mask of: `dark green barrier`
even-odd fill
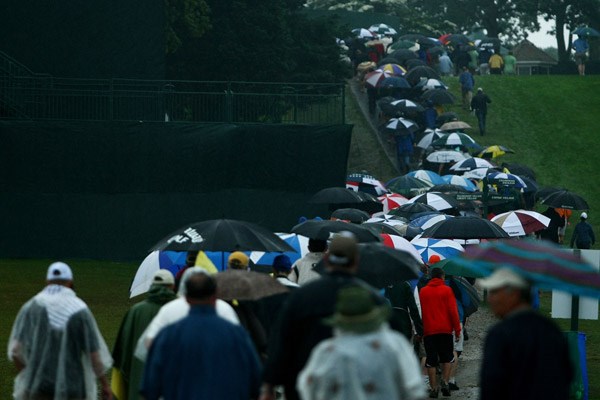
[[[348,125],[313,126],[194,124],[104,124],[66,123],[42,124],[25,123],[0,123],[0,214],[5,228],[0,241],[0,257],[76,257],[123,260],[140,258],[159,239],[186,223],[223,217],[257,222],[275,231],[288,231],[301,217],[328,216],[326,207],[307,204],[311,195],[323,187],[344,185],[352,127]]]

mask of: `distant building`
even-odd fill
[[[549,74],[551,68],[557,65],[558,61],[541,49],[537,47],[531,42],[525,39],[512,50],[517,60],[516,67],[516,75],[527,75],[540,74],[544,73]]]

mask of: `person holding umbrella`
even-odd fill
[[[572,249],[575,244],[578,249],[590,249],[595,243],[595,237],[594,232],[591,226],[587,221],[588,216],[586,212],[582,212],[580,218],[580,222],[576,226],[572,236],[570,244]]]
[[[574,57],[575,57],[575,61],[578,67],[578,71],[580,76],[585,76],[585,64],[587,60],[587,54],[589,50],[589,44],[584,35],[578,35],[578,37],[573,43],[573,48],[575,52]]]
[[[488,290],[488,302],[492,312],[502,320],[490,329],[485,340],[480,382],[481,391],[480,400],[509,399],[569,399],[570,385],[574,375],[566,338],[554,322],[534,311],[531,306],[531,286],[529,282],[510,268],[499,268],[487,278],[480,281],[481,286]]]

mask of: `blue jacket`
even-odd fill
[[[472,75],[469,71],[464,71],[460,74],[459,79],[459,81],[461,85],[462,90],[468,91],[473,90],[474,86],[474,79]]]

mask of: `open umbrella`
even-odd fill
[[[478,157],[485,158],[496,158],[503,155],[507,153],[513,153],[515,152],[511,149],[505,146],[499,145],[491,145],[493,146],[488,146],[486,147],[477,154]]]
[[[387,182],[385,186],[389,190],[395,193],[404,194],[402,195],[412,196],[416,193],[422,193],[427,191],[427,189],[431,187],[432,183],[421,180],[411,176],[404,175],[399,177],[394,178]]]
[[[358,38],[371,39],[375,38],[376,35],[372,32],[367,29],[363,28],[356,28],[352,30],[353,35]]]
[[[397,63],[404,64],[407,60],[414,59],[418,59],[418,56],[415,52],[408,49],[399,49],[392,52],[388,54],[388,56],[396,60]]]
[[[450,92],[444,89],[433,89],[426,91],[421,95],[421,99],[424,101],[430,100],[434,105],[454,104],[455,100],[454,95]],[[411,82],[408,76],[411,73],[409,72],[406,76],[410,83]]]
[[[437,223],[446,219],[453,218],[453,216],[447,214],[439,213],[432,213],[430,214],[425,214],[420,216],[416,216],[415,218],[411,220],[409,224],[416,227],[420,228],[422,231]]]
[[[436,141],[432,142],[432,146],[469,146],[477,142],[470,136],[464,133],[460,132],[454,132],[446,134]]]
[[[499,172],[497,168],[493,167],[487,168],[489,167],[478,167],[480,168],[475,168],[471,170],[464,171],[462,175],[464,178],[469,179],[481,180],[483,179],[489,174],[493,172]]]
[[[458,207],[458,203],[455,199],[450,196],[440,193],[431,192],[427,192],[427,193],[414,197],[408,201],[408,204],[413,203],[421,203],[426,204],[432,207],[436,210],[441,211],[445,210],[454,209]]]
[[[443,137],[444,133],[440,131],[436,130],[429,130],[421,139],[417,144],[417,147],[424,149],[426,149],[431,146],[432,142],[442,137]]]
[[[458,120],[458,115],[456,112],[448,111],[439,115],[436,119],[436,125],[441,127],[444,123],[456,121]]]
[[[402,118],[392,118],[387,122],[385,126],[386,130],[393,132],[394,134],[403,135],[407,135],[414,132],[418,130],[418,125],[413,121],[408,119]]]
[[[398,33],[395,29],[384,23],[379,23],[381,24],[375,24],[370,26],[368,30],[372,32],[376,33],[380,35],[395,35]]]
[[[497,224],[509,234],[509,236],[522,236],[547,228],[550,222],[550,219],[544,215],[533,211],[525,210],[515,210],[496,215],[490,220]]]
[[[335,233],[344,231],[348,231],[354,234],[359,242],[380,241],[380,237],[371,231],[355,224],[340,221],[324,220],[308,220],[299,224],[298,224],[291,229],[291,232],[314,239],[327,240]]]
[[[526,165],[517,163],[502,163],[502,168],[509,170],[504,172],[506,172],[518,175],[522,177],[528,177],[534,180],[537,180],[535,171],[530,167]]]
[[[463,160],[467,158],[462,152],[451,150],[438,150],[440,151],[435,151],[427,155],[426,160],[432,163],[454,163]]]
[[[383,234],[388,234],[402,236],[402,234],[399,229],[395,226],[381,222],[366,222],[360,225],[362,227],[370,230],[374,233],[378,235]],[[405,224],[407,223],[402,223]]]
[[[446,184],[442,184],[436,185],[432,187],[427,191],[432,192],[438,192],[452,195],[460,193],[469,193],[470,191],[465,188],[465,187],[454,184],[448,183],[444,183]],[[447,174],[443,177],[448,176]]]
[[[390,193],[392,194],[387,194],[380,196],[377,198],[383,205],[383,212],[386,213],[391,210],[399,207],[404,204],[408,202],[407,198],[399,194],[395,193]]]
[[[398,113],[416,113],[421,112],[424,110],[422,106],[410,100],[406,99],[399,99],[401,100],[396,100],[389,103],[390,107],[391,107]]]
[[[399,250],[385,246],[383,243],[362,243],[358,245],[359,255],[359,261],[357,277],[377,288],[382,288],[408,280],[417,278],[420,264],[413,255],[405,251]],[[326,269],[322,259],[313,269],[322,274]]]
[[[346,181],[346,188],[351,190],[364,192],[370,194],[374,196],[379,196],[387,193],[387,190],[382,183],[373,176],[369,174],[365,173],[352,173],[347,176]]]
[[[420,88],[424,91],[434,89],[443,89],[447,91],[448,87],[445,83],[440,80],[432,78],[427,78],[429,79],[423,79],[417,83],[416,88]]]
[[[527,184],[517,175],[500,172],[492,172],[487,175],[487,179],[489,183],[492,183],[507,187],[522,188],[526,188]]]
[[[390,211],[388,215],[393,215],[405,218],[410,220],[410,217],[415,214],[418,214],[424,212],[430,211],[437,212],[437,211],[434,207],[427,204],[416,202],[418,203],[408,203],[400,207]]]
[[[438,184],[444,183],[440,175],[432,171],[420,169],[421,170],[415,170],[408,173],[406,175],[422,180],[428,183],[432,186]]]
[[[501,228],[497,225],[486,219],[470,216],[460,216],[442,221],[427,229],[423,233],[422,237],[427,237],[443,239],[488,239],[509,238],[508,234]]]
[[[408,33],[410,34],[406,34],[399,36],[399,39],[404,40],[410,41],[418,43],[422,45],[429,46],[431,47],[440,44],[440,42],[434,39],[428,37],[422,34],[414,33]]]
[[[134,297],[147,292],[151,286],[154,275],[159,269],[165,269],[170,271],[175,276],[180,269],[186,264],[186,252],[160,251],[157,250],[150,253],[142,262],[138,268],[130,287],[130,298]]]
[[[159,250],[182,251],[214,251],[218,252],[233,251],[249,251],[253,250],[268,251],[296,251],[292,247],[272,232],[258,225],[249,222],[227,219],[216,219],[186,225],[168,235],[152,247],[150,251]]]
[[[422,60],[417,58],[418,59],[410,59],[405,61],[405,65],[408,71],[409,70],[413,69],[416,67],[423,66],[427,66],[426,62]]]
[[[377,70],[367,73],[364,78],[365,85],[375,88],[379,87],[382,81],[386,78],[388,78],[394,76],[391,73],[378,69]]]
[[[450,167],[450,170],[455,171],[469,171],[480,168],[494,168],[494,165],[488,161],[482,158],[477,157],[473,157],[458,162]]]
[[[403,237],[398,235],[381,233],[380,235],[382,238],[382,242],[385,246],[399,250],[405,251],[411,254],[420,265],[423,262],[419,253],[413,244],[409,241]]]
[[[600,32],[590,27],[584,26],[580,27],[578,27],[573,33],[579,36],[590,38],[588,37],[600,37]]]
[[[378,68],[395,76],[402,76],[407,72],[405,68],[398,64],[393,63],[390,63],[379,66]]]
[[[250,252],[249,257],[254,265],[271,266],[276,256],[283,254],[287,255],[290,259],[292,263],[301,258],[308,253],[308,238],[304,236],[291,233],[276,233],[279,237],[296,250],[293,252],[270,252],[254,251]]]
[[[473,192],[477,190],[477,188],[475,184],[469,180],[461,176],[455,175],[443,175],[442,178],[447,184],[455,185],[465,189],[466,191]]]
[[[354,190],[341,187],[328,187],[330,188],[325,188],[319,191],[309,199],[309,203],[322,204],[358,204],[371,201],[377,203],[377,199],[373,196],[363,192],[354,191]]]
[[[256,300],[277,294],[284,293],[289,291],[288,287],[278,282],[267,274],[251,271],[234,270],[230,269],[214,275],[218,288],[218,298],[225,300]]]
[[[541,203],[554,208],[562,208],[574,210],[588,210],[589,206],[585,199],[579,195],[575,193],[571,192],[567,190],[564,190],[556,192],[550,194],[541,200]]]
[[[464,251],[464,247],[455,241],[447,239],[440,239],[426,238],[420,237],[422,238],[414,238],[411,242],[415,248],[416,248],[424,262],[428,262],[431,256],[436,255],[442,260],[453,257]]]
[[[370,218],[370,215],[365,211],[353,208],[343,208],[335,210],[331,213],[331,219],[334,219],[346,221],[356,224],[360,224],[366,221]]]
[[[414,86],[418,84],[421,80],[421,78],[425,78],[441,79],[440,75],[433,68],[426,66],[417,66],[412,68],[405,74],[405,78]]]
[[[386,89],[410,89],[411,87],[410,83],[402,76],[391,76],[383,79],[379,84],[379,88]]]
[[[461,260],[459,261],[454,257],[450,258],[443,259],[435,264],[435,267],[443,269],[446,275],[474,278],[482,278],[488,276],[489,272],[486,270],[481,270],[471,267]]]
[[[466,129],[470,129],[472,128],[468,123],[461,121],[451,121],[445,123],[441,125],[440,130],[443,131],[453,131]]]

